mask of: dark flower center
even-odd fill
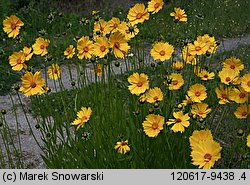
[[[174,80],[172,81],[173,85],[177,85],[178,83],[178,81],[176,80]]]
[[[127,144],[127,142],[123,141],[122,143],[121,141],[121,146],[126,146]]]
[[[142,85],[142,82],[138,82],[137,85],[137,87],[142,87],[143,83]]]
[[[207,73],[205,76],[204,74],[204,78],[208,78],[208,77]]]
[[[207,153],[204,155],[204,162],[208,162],[212,159],[212,155]]]
[[[242,113],[243,118],[244,117],[247,116],[247,112],[245,111],[243,112]]]
[[[119,42],[115,42],[114,45],[115,48],[119,49],[120,47],[120,46]]]
[[[158,123],[153,123],[152,126],[153,131],[154,130],[158,129]]]
[[[241,98],[245,98],[246,96],[246,94],[242,92],[239,94],[240,99]]]
[[[35,82],[32,82],[30,86],[32,87],[30,88],[35,88],[37,86]]]
[[[162,56],[164,56],[165,55],[165,51],[160,51],[160,53],[158,53]]]
[[[182,122],[182,121],[179,117],[178,120],[177,118],[175,122],[178,123]]]
[[[44,45],[41,45],[40,48],[41,49],[43,50],[45,47]]]
[[[17,26],[16,24],[12,24],[11,27],[12,30],[15,30]]]
[[[195,91],[195,94],[198,98],[201,94],[198,90],[196,93]]]
[[[230,67],[231,69],[235,69],[235,65],[231,65]]]
[[[230,77],[226,77],[225,81],[226,79],[226,83],[227,82],[231,81]]]
[[[83,52],[88,52],[89,50],[90,49],[86,46],[86,48],[85,46],[83,50],[85,51]]]
[[[136,19],[141,19],[143,15],[142,13],[139,13],[136,15]]]
[[[154,6],[155,10],[156,9],[160,6],[160,3],[156,3]]]
[[[101,46],[100,49],[103,53],[106,49],[106,47],[105,46]]]
[[[200,51],[201,49],[201,47],[200,46],[196,46],[195,49],[196,51]]]

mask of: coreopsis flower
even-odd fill
[[[89,40],[89,37],[88,36],[84,36],[82,37],[78,40],[77,45],[78,55],[77,55],[79,59],[83,59],[84,58],[86,59],[90,59],[92,54],[93,54],[93,42]]]
[[[248,73],[244,75],[240,78],[241,82],[241,86],[246,92],[250,92],[250,73]]]
[[[174,51],[174,47],[167,42],[158,42],[154,44],[153,45],[153,46],[150,52],[150,53],[154,60],[158,60],[159,59],[161,61],[169,60],[171,57]]]
[[[173,117],[176,119],[170,119],[166,122],[169,126],[170,125],[174,124],[171,129],[172,130],[175,132],[181,132],[181,133],[185,131],[185,127],[188,127],[190,124],[189,119],[191,118],[187,115],[189,114],[185,114],[181,111],[177,111],[179,112],[173,112]]]
[[[174,8],[174,12],[171,12],[170,15],[171,16],[175,18],[175,20],[182,21],[183,22],[187,22],[187,15],[185,14],[185,10],[178,7],[179,8]]]
[[[32,45],[33,51],[34,54],[43,56],[47,54],[48,53],[47,48],[49,46],[50,42],[48,39],[44,39],[40,37],[36,39],[35,44]]]
[[[221,70],[218,74],[218,75],[220,78],[222,83],[226,84],[227,85],[231,84],[229,83],[233,83],[237,82],[237,81],[239,77],[239,73],[238,71],[226,68],[225,70],[225,68]]]
[[[249,93],[245,91],[242,87],[239,87],[239,89],[235,88],[231,90],[229,96],[231,100],[236,102],[237,103],[244,103],[248,101]]]
[[[102,74],[102,65],[101,64],[97,64],[97,66],[95,70],[95,72],[97,76],[101,76]]]
[[[97,39],[93,46],[93,55],[100,57],[98,58],[103,58],[107,53],[108,55],[109,49],[109,43],[108,38],[104,36],[105,37],[101,37],[97,38]]]
[[[10,15],[12,16],[6,18],[3,22],[3,28],[4,32],[6,32],[7,33],[9,38],[12,38],[10,37],[16,38],[19,34],[20,28],[25,24],[16,16],[14,15]]]
[[[148,9],[147,7],[148,12],[152,12],[152,14],[154,14],[158,12],[160,10],[161,10],[164,4],[163,0],[152,0],[148,2]]]
[[[184,63],[181,61],[174,61],[172,64],[172,68],[176,70],[180,70],[184,67]]]
[[[228,87],[227,88],[223,88],[223,87],[222,83],[219,88],[217,86],[215,91],[217,96],[217,97],[219,100],[219,104],[224,104],[229,103],[229,98],[230,92],[232,89]]]
[[[189,64],[196,65],[197,63],[197,59],[196,55],[192,55],[189,50],[189,47],[187,46],[185,46],[182,51],[181,56],[181,57],[185,62]]]
[[[113,18],[109,21],[108,22],[110,28],[110,32],[113,33],[117,31],[118,31],[118,27],[120,24],[120,19],[115,17],[111,17]]]
[[[125,58],[126,54],[127,54],[130,48],[130,47],[127,42],[127,39],[126,41],[124,34],[123,36],[120,32],[116,32],[112,34],[111,35],[109,39],[110,43],[110,46],[112,49],[116,58]]]
[[[125,154],[130,151],[130,147],[128,145],[128,140],[124,140],[126,141],[117,142],[115,147],[113,148],[118,149],[118,153],[123,154]]]
[[[207,139],[209,140],[202,141],[197,143],[193,148],[191,152],[192,164],[195,165],[199,166],[199,168],[208,169],[212,168],[214,166],[215,162],[219,160],[221,157],[221,153],[222,148],[220,145],[220,144],[213,140]]]
[[[187,93],[188,93],[188,95],[194,103],[195,102],[200,102],[206,99],[207,98],[206,87],[201,84],[197,84],[199,83],[195,84],[191,86],[190,87]]]
[[[26,72],[21,78],[22,82],[22,86],[20,87],[19,91],[23,92],[25,96],[40,95],[45,92],[43,88],[45,85],[45,81],[41,76],[41,72],[35,72],[34,76],[31,72],[26,71]]]
[[[86,108],[87,107],[81,107],[81,109],[78,113],[77,111],[77,118],[70,124],[77,126],[76,130],[77,130],[81,127],[84,127],[86,123],[89,119],[92,113],[92,111],[90,107]]]
[[[213,140],[213,137],[210,130],[195,130],[189,138],[189,140],[191,148],[195,147],[198,143],[199,145],[199,142],[202,142],[206,140]]]
[[[199,77],[203,80],[205,81],[213,79],[215,75],[214,72],[209,72],[203,69],[196,75]]]
[[[165,118],[162,116],[160,115],[150,114],[146,116],[146,120],[142,123],[144,132],[145,132],[148,137],[157,137],[161,130],[163,130],[163,126]]]
[[[212,111],[210,110],[212,109],[208,108],[208,104],[204,103],[196,103],[192,105],[191,112],[192,114],[200,117],[201,118],[206,118],[207,114],[208,114]]]
[[[250,135],[248,135],[247,138],[247,145],[250,149]]]
[[[18,71],[20,71],[24,68],[27,68],[27,65],[23,62],[25,62],[25,55],[23,51],[18,51],[20,52],[14,52],[11,56],[10,55],[8,59],[9,61],[10,66],[11,64],[12,70]]]
[[[233,57],[232,57],[225,59],[225,61],[223,63],[223,68],[228,69],[230,69],[238,72],[244,69],[244,64],[242,64],[241,60],[237,58]]]
[[[199,41],[195,40],[193,44],[189,43],[188,46],[188,52],[192,55],[201,55],[206,54],[207,50],[208,52],[209,46],[210,45],[205,44],[207,43],[203,41]]]
[[[150,89],[149,90],[146,94],[146,98],[147,102],[152,103],[154,103],[158,101],[162,101],[163,99],[163,94],[160,88],[158,87],[154,87],[156,88]]]
[[[132,75],[128,77],[128,81],[131,85],[128,86],[128,88],[132,94],[136,94],[138,96],[143,93],[148,89],[149,89],[149,87],[148,76],[146,74],[142,73],[141,74],[137,73],[133,73]]]
[[[33,55],[33,52],[31,52],[32,50],[32,48],[24,47],[22,51],[23,52],[25,56],[25,60],[28,61],[30,60]]]
[[[140,23],[143,23],[144,21],[149,19],[149,14],[146,8],[145,9],[145,5],[140,3],[137,3],[134,7],[130,8],[130,9],[128,13],[127,17],[130,23],[133,25]]]
[[[101,20],[98,21],[94,23],[94,29],[93,31],[95,36],[101,35],[99,36],[104,36],[110,33],[111,29],[109,23],[106,21],[101,19]]]
[[[250,113],[250,105],[248,105],[240,104],[240,105],[236,110],[234,113],[234,115],[237,117],[235,118],[242,119],[246,119],[247,117]]]
[[[73,57],[75,53],[75,49],[73,45],[69,45],[69,48],[68,46],[64,52],[64,56],[65,55],[67,59],[69,59]]]
[[[118,31],[122,34],[124,35],[126,40],[129,40],[135,37],[139,32],[139,30],[136,25],[133,25],[133,26],[130,24],[124,21],[123,21],[119,24],[118,29]]]
[[[52,64],[52,65],[48,67],[48,71],[47,72],[49,76],[49,78],[56,80],[60,78],[61,76],[61,70],[58,64]]]
[[[168,78],[169,80],[170,78],[171,82],[168,86],[170,91],[171,90],[179,90],[184,84],[184,80],[181,74],[173,73],[169,75]]]
[[[211,37],[207,34],[206,34],[202,36],[198,36],[197,39],[198,43],[199,41],[202,42],[206,43],[209,47],[207,51],[210,53],[215,53],[218,46],[214,37]]]

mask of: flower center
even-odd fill
[[[142,85],[142,82],[138,82],[137,85],[137,87],[142,87],[143,83]]]
[[[164,56],[165,55],[165,51],[160,51],[160,53],[158,53],[162,56]]]
[[[158,123],[153,123],[152,125],[152,129],[155,130],[158,128]]]
[[[114,23],[113,26],[114,29],[118,27],[118,24],[116,23]]]
[[[153,99],[156,101],[157,99],[158,101],[158,96],[155,96]]]
[[[20,57],[17,61],[17,64],[21,64],[22,63],[22,59]]]
[[[16,29],[17,25],[16,27],[16,24],[12,24],[11,27],[12,30]]]
[[[226,83],[227,82],[231,81],[230,77],[226,77],[225,81],[226,79]]]
[[[177,85],[178,83],[178,81],[176,80],[174,80],[172,81],[173,85]]]
[[[250,81],[248,81],[247,85],[250,87]]]
[[[224,99],[227,99],[227,94],[223,94],[220,96]]]
[[[119,42],[115,42],[114,45],[115,48],[119,49],[120,47],[120,46]]]
[[[31,88],[35,88],[37,86],[35,82],[31,82],[31,86],[30,84]]]
[[[230,67],[231,69],[235,69],[235,65],[231,65]]]
[[[242,113],[243,118],[244,117],[247,116],[247,112],[245,111],[243,112]]]
[[[195,94],[198,98],[201,94],[198,90],[196,93],[195,91]]]
[[[160,3],[156,3],[154,6],[155,10],[156,9],[160,6]]]
[[[136,15],[136,19],[141,19],[143,15],[142,13],[139,13]]]
[[[41,49],[43,50],[45,47],[44,45],[41,45],[40,48]]]
[[[121,146],[126,146],[127,144],[127,142],[123,141],[122,143],[121,141]]]
[[[106,47],[105,46],[101,46],[100,49],[103,53],[106,49]]]
[[[85,46],[83,50],[85,51],[83,52],[88,52],[89,50],[90,49],[86,46],[86,48]]]
[[[211,154],[206,153],[204,156],[204,162],[209,162],[212,158]]]
[[[195,49],[196,51],[200,51],[201,49],[201,47],[200,46],[196,46]]]
[[[204,74],[204,78],[208,78],[208,77],[207,73],[205,76]]]
[[[245,98],[246,96],[246,94],[242,92],[239,94],[240,99],[241,98]]]
[[[178,123],[182,122],[182,121],[179,117],[178,120],[177,118],[175,122]]]

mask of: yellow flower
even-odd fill
[[[199,145],[199,142],[202,142],[206,140],[213,140],[213,137],[210,130],[199,130],[201,131],[196,130],[191,134],[193,135],[189,137],[189,140],[191,148],[195,147],[198,143]]]
[[[38,39],[37,37],[35,44],[32,45],[33,51],[34,54],[43,56],[47,54],[48,53],[47,48],[49,45],[50,41],[48,39],[44,39],[40,37]]]
[[[33,55],[33,52],[31,52],[32,50],[32,48],[24,47],[23,50],[22,50],[25,55],[25,60],[28,61],[30,60]]]
[[[75,53],[75,49],[73,45],[69,45],[69,48],[68,46],[64,52],[64,56],[65,55],[67,59],[69,59],[73,57]]]
[[[238,72],[244,69],[244,65],[242,63],[240,59],[233,57],[229,57],[231,58],[225,59],[225,61],[223,63],[223,68],[228,69],[234,70]]]
[[[248,135],[247,138],[247,145],[250,149],[250,135]]]
[[[235,70],[230,69],[226,68],[228,69],[222,69],[218,74],[218,75],[220,78],[222,83],[225,83],[223,84],[230,85],[228,84],[233,83],[237,82],[237,81],[239,77],[239,72]]]
[[[229,92],[231,91],[231,87],[230,89],[229,87],[224,89],[222,84],[221,83],[220,88],[216,87],[216,91],[215,89],[217,97],[219,100],[219,104],[224,104],[229,103],[229,95],[230,93]]]
[[[203,69],[199,72],[198,72],[197,76],[201,78],[201,79],[205,81],[213,79],[215,75],[214,72],[211,72],[211,73]]]
[[[234,113],[234,116],[235,114],[236,118],[241,119],[246,119],[247,117],[250,113],[250,105],[245,105],[241,104],[236,110]]]
[[[152,0],[148,2],[148,9],[147,7],[148,11],[148,12],[152,12],[152,14],[156,13],[160,10],[161,10],[164,4],[163,0]]]
[[[139,32],[139,30],[136,25],[133,25],[133,26],[130,24],[124,21],[122,21],[120,25],[118,27],[118,31],[122,34],[124,35],[126,40],[129,40],[135,37]]]
[[[208,47],[208,52],[213,53],[215,53],[218,46],[217,45],[216,41],[214,37],[211,37],[207,34],[206,34],[202,36],[198,36],[197,39],[198,42],[203,42],[207,44],[209,48]]]
[[[110,28],[109,28],[111,33],[114,32],[118,31],[118,27],[120,24],[120,19],[115,17],[111,17],[113,18],[108,22]]]
[[[97,76],[101,76],[102,74],[102,65],[101,64],[97,64],[96,70],[95,71]]]
[[[191,152],[192,164],[195,165],[199,166],[199,168],[208,169],[212,168],[214,166],[215,162],[219,160],[221,157],[221,153],[219,152],[223,149],[222,148],[220,145],[220,144],[213,140],[208,139],[200,142],[194,146],[192,151]]]
[[[48,67],[48,72],[47,70],[49,77],[50,78],[56,80],[61,77],[61,71],[59,66],[57,65],[59,64],[52,64],[52,65]]]
[[[206,118],[207,114],[208,114],[212,111],[210,110],[212,109],[208,108],[208,104],[204,103],[196,103],[194,104],[193,104],[191,109],[191,113],[200,117],[201,118]]]
[[[19,31],[22,25],[23,26],[24,24],[19,18],[14,15],[10,15],[12,16],[6,18],[3,22],[3,28],[4,32],[6,32],[7,33],[9,38],[14,37],[12,38],[16,38],[19,34]]]
[[[110,33],[111,29],[110,25],[109,24],[109,23],[104,20],[103,21],[102,19],[94,23],[94,29],[93,33],[94,31],[94,36],[99,36],[97,35],[104,36]],[[100,34],[97,33],[100,32]]]
[[[161,130],[163,130],[163,126],[165,118],[162,116],[160,115],[150,114],[146,116],[146,120],[144,121],[142,125],[143,125],[143,129],[147,136],[150,137],[157,137]]]
[[[82,107],[80,111],[78,112],[77,113],[77,118],[70,124],[75,125],[77,125],[76,131],[77,130],[81,127],[84,127],[86,123],[89,119],[92,113],[92,111],[90,107],[86,108],[87,107]]]
[[[189,88],[188,93],[187,91],[189,97],[190,97],[193,102],[200,102],[206,99],[207,98],[206,87],[201,84],[195,84],[193,85]]]
[[[163,94],[160,88],[159,87],[155,87],[155,88],[149,90],[146,94],[146,98],[147,102],[151,103],[155,103],[157,101],[162,101],[163,99]]]
[[[9,58],[9,63],[12,67],[12,69],[16,71],[20,71],[24,68],[27,68],[27,65],[23,62],[25,62],[25,56],[24,52],[20,51],[19,52],[15,52],[10,56],[9,56],[8,60]]]
[[[133,73],[129,78],[128,76],[128,81],[131,85],[128,86],[128,88],[132,94],[136,94],[138,96],[142,93],[144,93],[148,88],[149,90],[149,86],[148,77],[146,74],[142,73],[143,74]]]
[[[43,87],[45,86],[45,82],[43,78],[41,76],[41,72],[35,72],[34,76],[31,72],[29,72],[27,71],[21,78],[22,82],[22,86],[20,87],[20,91],[24,93],[25,96],[40,95],[43,93],[44,93],[44,91]]]
[[[171,16],[175,18],[175,20],[178,20],[183,22],[187,22],[187,15],[185,14],[185,10],[178,7],[179,8],[174,8],[174,12],[171,12],[170,15]]]
[[[241,87],[238,88],[240,89],[235,88],[231,90],[229,96],[231,100],[236,102],[237,103],[244,103],[248,101],[249,94]]]
[[[171,80],[171,84],[169,84],[169,90],[179,90],[184,84],[184,80],[181,74],[173,73],[167,77]]]
[[[78,40],[77,45],[78,55],[77,55],[79,59],[84,59],[82,58],[90,59],[92,54],[93,54],[93,42],[89,40],[89,37],[88,36],[84,36],[82,37]]]
[[[158,60],[159,59],[161,61],[169,60],[171,57],[174,51],[174,47],[167,42],[163,43],[165,42],[160,42],[153,44],[153,46],[150,52],[150,53],[154,60]]]
[[[250,73],[246,73],[248,74],[243,75],[243,77],[241,77],[241,86],[246,92],[250,92]]]
[[[189,50],[189,47],[187,46],[185,46],[182,51],[181,57],[186,63],[190,64],[195,65],[197,64],[197,60],[196,55],[192,55]]]
[[[117,142],[115,147],[113,148],[118,149],[118,153],[123,154],[121,153],[125,154],[130,151],[130,147],[128,145],[128,140],[125,141]]]
[[[134,7],[130,8],[129,12],[128,13],[127,17],[131,24],[134,25],[139,23],[143,23],[144,21],[149,19],[149,14],[146,9],[144,4],[137,3]]]
[[[112,34],[109,39],[110,43],[110,47],[111,47],[114,53],[115,57],[120,58],[125,58],[125,57],[128,52],[130,48],[130,47],[127,42],[127,41],[124,36],[124,34],[123,36],[120,32],[116,32]]]
[[[207,42],[201,41],[196,41],[198,40],[194,41],[194,43],[192,44],[189,43],[188,46],[189,51],[191,55],[201,55],[206,54],[207,50],[208,52],[209,47],[210,46],[205,43]]]
[[[187,115],[189,114],[183,114],[182,110],[177,112],[173,112],[173,117],[176,119],[169,119],[169,121],[165,123],[167,123],[169,125],[174,124],[171,129],[172,130],[175,132],[181,132],[181,133],[185,131],[185,127],[187,127],[191,124],[190,123],[188,120],[191,118]]]
[[[174,61],[172,64],[172,68],[176,70],[180,70],[184,67],[184,63],[181,61]]]
[[[101,58],[103,58],[107,53],[108,55],[109,49],[109,43],[108,39],[104,36],[105,37],[101,37],[97,38],[96,42],[94,44],[93,48],[94,52],[93,50],[93,55],[97,56]]]

